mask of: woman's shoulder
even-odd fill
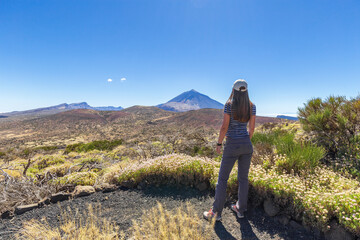
[[[224,113],[231,114],[231,102],[227,101],[225,104],[224,109]]]
[[[231,109],[231,101],[227,101],[224,106],[225,109]]]

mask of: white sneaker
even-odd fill
[[[236,205],[237,204],[232,204],[231,206],[231,210],[232,210],[236,213],[238,218],[244,218],[244,213],[240,212]]]
[[[208,210],[210,211],[205,211],[203,214],[204,218],[207,220],[211,220],[216,215],[216,221],[221,221],[222,217],[221,219],[221,216],[218,216],[211,210],[213,209]]]

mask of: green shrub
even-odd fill
[[[115,140],[111,141],[105,140],[97,140],[99,141],[95,141],[88,143],[80,143],[69,145],[67,145],[65,149],[65,153],[76,152],[86,152],[94,150],[107,151],[113,150],[116,147],[122,144],[124,142],[121,140]]]
[[[0,151],[0,158],[2,158],[6,156],[6,154],[5,153]]]
[[[305,104],[303,108],[299,108],[299,119],[303,127],[304,131],[314,136],[317,142],[326,148],[331,155],[335,157],[347,153],[353,155],[360,153],[355,149],[360,143],[359,135],[360,123],[360,96],[351,100],[347,100],[346,97],[338,96],[339,97],[331,96],[324,100],[318,98],[312,99]]]

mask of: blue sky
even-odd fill
[[[185,91],[194,89],[224,103],[229,96],[233,82],[240,77],[248,80],[250,97],[257,106],[258,115],[283,114],[296,113],[298,107],[311,98],[333,95],[358,96],[360,91],[360,1],[356,0],[233,0],[66,0],[0,0],[0,112],[28,109],[59,104],[85,101],[94,106],[112,106],[153,105],[163,103]]]

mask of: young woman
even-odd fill
[[[232,92],[224,108],[224,117],[218,140],[216,151],[220,154],[223,140],[225,136],[227,137],[224,149],[217,183],[215,191],[215,200],[211,209],[203,213],[204,219],[209,219],[216,216],[216,221],[220,221],[226,197],[227,182],[231,171],[237,159],[238,161],[238,180],[239,184],[238,193],[238,201],[234,204],[231,205],[231,209],[235,212],[239,218],[243,218],[247,208],[248,192],[248,175],[253,149],[251,141],[255,126],[256,107],[249,99],[247,81],[240,79],[234,82]],[[249,131],[246,129],[249,122]]]

